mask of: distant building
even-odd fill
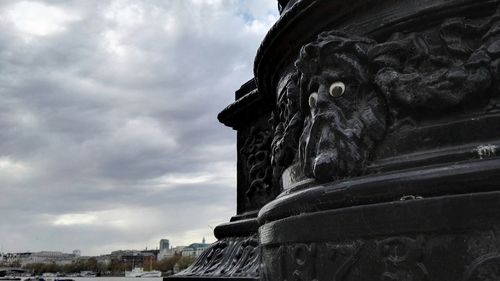
[[[158,260],[162,260],[165,259],[170,258],[176,255],[182,255],[182,253],[183,249],[187,246],[178,246],[165,250],[161,250],[158,255]]]
[[[6,263],[12,263],[16,262],[23,266],[28,264],[39,263],[53,263],[61,265],[69,264],[76,260],[77,256],[74,251],[72,254],[54,251],[42,251],[40,252],[33,252],[11,253],[7,253],[2,256],[2,261]]]
[[[20,253],[4,253],[2,256],[2,262],[10,264],[13,263],[20,263],[23,267],[23,265],[27,264],[27,262],[30,258],[32,254],[31,252],[24,252]]]
[[[42,251],[40,252],[32,253],[29,260],[29,263],[55,263],[60,265],[69,264],[73,262],[77,257],[76,255],[72,253],[72,254],[53,251]]]
[[[159,243],[159,249],[160,251],[165,250],[171,249],[170,248],[170,243],[168,239],[161,239]]]
[[[205,238],[203,238],[202,241],[202,243],[195,243],[191,244],[183,249],[182,252],[182,256],[192,256],[197,257],[201,255],[208,247],[209,249],[210,244],[205,243]]]
[[[141,253],[143,256],[143,263],[151,265],[151,264],[157,260],[157,255],[158,257],[159,250],[143,250],[145,251],[141,251]]]
[[[109,255],[109,259],[117,260],[121,262],[130,263],[134,265],[141,265],[144,263],[150,263],[156,261],[159,250],[145,250],[141,251],[133,250],[117,250],[119,251],[114,251]]]
[[[135,251],[133,252],[127,253],[120,256],[119,260],[122,262],[130,263],[135,264],[143,264],[144,260],[144,256],[139,252]]]
[[[138,250],[118,250],[116,251],[111,252],[110,257],[112,259],[122,262],[129,262],[133,264],[142,264],[143,262],[143,257]]]
[[[142,250],[144,251],[139,251],[144,255],[148,255],[148,256],[152,255],[155,256],[155,260],[156,258],[156,257],[160,251],[161,250]]]

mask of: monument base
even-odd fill
[[[219,120],[237,131],[238,154],[237,215],[230,223],[218,227],[215,231],[218,241],[199,258],[193,266],[169,279],[207,280],[340,281],[378,280],[387,281],[451,281],[500,280],[500,188],[500,78],[500,0],[404,0],[396,1],[284,0],[279,2],[282,14],[261,44],[255,60],[255,77],[236,92],[236,101],[219,114]]]
[[[500,280],[500,239],[498,238],[500,226],[500,192],[486,192],[482,193],[454,195],[391,202],[329,210],[293,216],[265,224],[259,230],[261,243],[263,248],[261,275],[263,280],[376,280],[496,280]]]

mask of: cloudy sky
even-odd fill
[[[120,249],[156,248],[160,238],[168,238],[174,246],[197,242],[204,236],[213,243],[212,227],[229,220],[235,213],[235,186],[236,162],[235,133],[217,122],[216,114],[232,101],[234,90],[252,77],[253,58],[264,35],[277,18],[277,5],[275,0],[200,0],[114,1],[92,0],[15,1],[1,0],[0,5],[0,241],[3,252],[52,250],[68,252],[79,248],[84,255],[97,255]]]

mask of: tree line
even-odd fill
[[[68,264],[44,263],[33,263],[22,266],[19,262],[15,262],[7,264],[1,264],[1,266],[12,267],[20,267],[36,275],[40,275],[47,272],[68,274],[73,273],[79,273],[82,271],[92,271],[102,276],[105,275],[114,275],[123,276],[125,271],[130,271],[135,266],[140,266],[129,262],[124,262],[117,259],[113,259],[109,262],[98,262],[97,258],[92,257],[87,259],[79,259]],[[146,270],[153,269],[168,273],[172,273],[175,265],[177,264],[179,270],[183,270],[193,263],[196,259],[195,257],[176,255],[159,261],[146,262],[141,266]]]

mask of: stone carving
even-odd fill
[[[327,243],[327,247],[330,253],[329,260],[339,263],[333,275],[332,281],[340,281],[345,279],[351,268],[354,264],[358,261],[360,252],[363,247],[363,242],[358,241],[353,244],[342,245],[328,244]]]
[[[438,30],[430,30],[425,32],[405,34],[396,33],[387,42],[375,46],[370,50],[369,55],[374,65],[379,69],[375,76],[374,81],[391,104],[390,108],[397,115],[401,115],[401,109],[414,108],[440,110],[454,107],[467,100],[478,100],[484,97],[492,84],[497,82],[497,67],[500,50],[499,40],[500,24],[498,14],[483,23],[475,23],[462,18],[455,18],[444,21]]]
[[[423,250],[422,239],[416,239],[405,237],[397,237],[395,238],[389,238],[378,242],[378,250],[385,264],[385,270],[382,274],[380,280],[385,281],[421,281],[428,280],[428,272],[426,266],[422,263],[423,255]]]
[[[301,95],[304,117],[303,131],[299,141],[299,150],[298,159],[306,176],[315,178],[320,181],[327,181],[342,177],[351,176],[359,174],[368,159],[371,148],[384,136],[386,125],[386,108],[384,99],[374,88],[371,84],[371,76],[367,67],[367,51],[375,42],[367,39],[348,35],[337,32],[320,33],[317,41],[307,45],[302,49],[296,65],[300,73]]]
[[[314,274],[315,259],[317,248],[315,244],[309,244],[311,245],[303,244],[296,244],[291,246],[289,254],[291,255],[292,259],[292,264],[294,265],[291,269],[292,280],[297,280],[295,281],[304,280],[313,280],[317,278]]]
[[[377,144],[382,141],[387,132],[393,131],[403,124],[412,124],[429,116],[441,115],[467,102],[471,111],[481,106],[490,112],[497,112],[500,107],[500,12],[484,20],[470,20],[462,18],[447,19],[437,27],[419,32],[393,34],[386,42],[378,43],[370,39],[349,35],[336,31],[321,33],[315,41],[304,46],[296,63],[296,74],[291,76],[284,94],[279,95],[274,116],[274,126],[275,134],[272,145],[274,173],[274,180],[278,182],[283,170],[292,165],[299,166],[303,177],[315,178],[319,183],[363,174],[366,166],[370,161]]]
[[[496,280],[500,280],[500,254],[496,253],[491,253],[480,257],[474,260],[466,272],[463,281],[473,281]]]
[[[248,172],[249,186],[245,193],[246,205],[251,208],[259,207],[268,202],[272,192],[272,171],[270,163],[271,159],[271,129],[257,129],[253,127],[250,132],[249,136],[240,151],[241,155],[246,159],[246,164]]]
[[[296,82],[292,78],[287,87],[286,95],[282,95],[278,102],[278,109],[275,115],[275,137],[273,143],[273,164],[278,166],[276,174],[295,161],[299,162],[304,176],[314,178],[320,181],[327,181],[342,177],[358,175],[365,166],[372,148],[384,135],[386,128],[386,107],[384,97],[373,88],[369,71],[367,67],[367,51],[374,41],[333,31],[320,34],[317,41],[309,44],[302,48],[300,56],[296,64],[298,72]]]
[[[272,143],[272,153],[271,164],[273,168],[273,177],[275,186],[279,186],[279,180],[285,168],[291,165],[296,159],[297,150],[300,136],[302,132],[304,118],[300,106],[300,90],[298,86],[298,77],[296,73],[287,83],[284,94],[280,96],[277,105],[277,109],[273,112],[271,120],[273,124],[274,132],[274,137]]]
[[[350,270],[359,257],[359,253],[363,246],[363,242],[359,241],[353,241],[355,242],[342,244],[322,243],[300,243],[288,245],[282,245],[275,250],[277,263],[272,265],[268,264],[261,264],[262,280],[287,280],[292,281],[297,280],[329,280],[338,281],[345,280]]]
[[[258,271],[260,255],[256,236],[250,237],[225,238],[216,242],[198,258],[195,263],[185,270],[176,275],[180,276],[203,276],[234,277],[242,276],[249,277],[258,277]]]

